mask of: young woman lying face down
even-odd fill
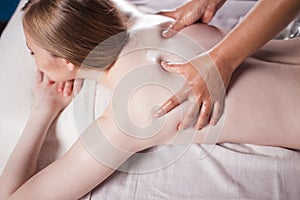
[[[218,135],[216,143],[229,142],[278,146],[299,149],[300,128],[298,124],[299,119],[300,97],[300,71],[299,66],[300,40],[296,39],[288,41],[272,41],[243,64],[235,73],[240,75],[233,77],[226,99],[226,109],[224,113],[224,123],[219,122],[215,127],[220,127],[221,132],[208,131],[209,126],[197,132],[192,140],[193,143],[212,142],[205,139],[209,135]],[[111,105],[97,121],[101,128],[102,134],[114,145],[123,151],[114,162],[116,166],[110,167],[100,162],[91,154],[87,151],[79,139],[67,153],[39,173],[35,174],[36,159],[46,131],[41,129],[42,134],[33,134],[28,138],[28,130],[23,133],[21,141],[17,145],[4,171],[0,181],[0,199],[77,199],[92,189],[113,173],[118,166],[136,152],[157,145],[170,143],[178,133],[177,126],[182,121],[181,113],[188,109],[188,101],[182,106],[177,108],[167,114],[163,125],[153,137],[145,138],[134,137],[118,127],[113,118]],[[27,44],[36,62],[37,68],[54,81],[67,81],[78,77],[79,68],[90,52],[99,44],[108,38],[127,31],[125,19],[109,0],[94,0],[77,1],[69,0],[33,0],[28,2],[24,9],[23,25]],[[150,38],[136,38],[123,34],[116,43],[107,43],[109,52],[102,52],[102,56],[95,57],[84,66],[87,70],[98,65],[103,66],[103,78],[98,82],[114,90],[127,74],[145,65],[152,66],[153,73],[158,76],[153,79],[163,81],[170,80],[170,73],[163,70],[158,63],[163,59],[180,59],[171,53],[150,49],[144,49],[131,51]],[[149,84],[139,88],[132,96],[128,108],[132,122],[138,127],[147,127],[153,118],[149,114],[153,106],[161,103],[173,93],[161,86]],[[196,24],[184,29],[181,33],[191,38],[206,49],[210,48],[225,36],[224,32],[216,28],[201,24]],[[182,49],[191,48],[175,38],[167,41],[158,34],[151,34],[151,42],[161,45],[161,48],[171,48],[174,42],[180,43]],[[100,145],[97,151],[104,152],[109,151]],[[178,85],[183,84],[184,80],[174,75],[178,80]],[[115,57],[125,51],[131,52],[123,56]],[[85,130],[83,137],[89,134],[89,130]],[[34,122],[46,123],[40,119]],[[148,74],[141,74],[141,79]],[[161,22],[166,22],[164,17]],[[133,125],[124,123],[128,126]]]

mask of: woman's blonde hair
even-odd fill
[[[125,17],[119,12],[111,1],[107,0],[29,0],[24,7],[23,25],[24,29],[40,46],[48,51],[55,56],[64,58],[78,66],[83,65],[90,67],[102,67],[106,66],[114,61],[126,42],[128,37]],[[88,55],[89,59],[85,59]]]

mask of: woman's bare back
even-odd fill
[[[300,148],[299,140],[300,136],[300,128],[298,124],[300,117],[297,111],[300,109],[300,91],[299,87],[300,83],[300,78],[299,58],[286,51],[292,46],[299,49],[293,50],[300,52],[299,44],[300,40],[296,39],[291,41],[272,41],[252,57],[248,58],[235,72],[228,90],[225,105],[225,110],[223,116],[214,129],[207,127],[198,132],[194,141],[197,143],[206,143],[215,142],[205,139],[206,136],[215,134],[219,143],[226,142],[248,143],[252,144],[282,146],[293,148]],[[178,84],[178,91],[185,81],[178,75],[174,75],[164,71],[159,64],[161,60],[174,61],[178,61],[182,58],[164,50],[170,48],[180,47],[182,50],[192,48],[180,40],[176,40],[168,41],[160,37],[159,30],[158,33],[147,35],[146,40],[151,36],[151,43],[160,46],[163,50],[142,48],[138,48],[144,45],[143,41],[145,37],[135,41],[129,48],[138,47],[132,52],[123,54],[113,67],[109,72],[107,77],[109,84],[115,89],[121,82],[124,86],[124,77],[129,76],[131,72],[144,67],[146,72],[149,67],[153,70],[153,82],[163,82],[176,80]],[[121,112],[128,112],[132,121],[132,125],[145,128],[149,127],[152,122],[151,111],[155,105],[159,105],[172,95],[175,91],[168,90],[169,85],[151,84],[144,84],[134,91],[128,100],[129,104],[128,109]],[[201,24],[197,24],[189,27],[179,33],[193,39],[202,49],[195,53],[200,53],[209,49],[224,37],[226,32],[213,27]],[[173,139],[184,113],[189,107],[189,103],[186,102],[166,115],[166,119],[160,133],[151,139],[149,145],[155,144],[168,143]],[[139,77],[133,77],[127,80],[148,78],[141,73]],[[273,52],[278,53],[278,56],[271,53]],[[288,63],[290,59],[294,60]]]

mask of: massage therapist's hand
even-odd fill
[[[161,64],[166,71],[180,74],[184,76],[186,80],[186,83],[180,91],[169,99],[158,109],[154,115],[155,117],[159,117],[165,114],[187,99],[193,104],[189,106],[188,112],[184,114],[183,119],[178,127],[179,130],[183,130],[191,126],[195,119],[198,118],[193,128],[200,129],[209,123],[215,125],[223,113],[224,105],[224,101],[226,93],[226,89],[229,83],[233,70],[227,67],[217,67],[215,60],[210,54],[212,54],[207,52],[195,57],[192,61],[181,63],[167,63],[163,61]]]
[[[59,83],[50,80],[45,74],[38,70],[37,69],[36,80],[36,81],[33,92],[35,100],[34,109],[42,110],[43,111],[50,112],[55,116],[71,102],[72,98],[71,96],[65,97],[64,98],[63,94],[58,92]]]
[[[160,14],[170,17],[175,19],[176,21],[172,24],[163,32],[163,36],[166,38],[172,37],[174,35],[179,31],[185,27],[190,25],[194,23],[198,20],[199,20],[200,18],[203,23],[209,23],[219,8],[224,4],[226,0],[193,0],[188,2],[174,11],[168,12],[161,12]]]

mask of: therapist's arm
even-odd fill
[[[238,25],[218,44],[213,48],[210,55],[214,60],[219,69],[229,67],[235,70],[245,59],[270,40],[292,21],[299,12],[300,10],[300,0],[278,0],[274,1],[266,0],[260,0],[254,7],[246,16],[242,22]]]
[[[223,113],[224,107],[224,103],[225,97],[224,92],[227,88],[232,75],[236,68],[249,56],[275,36],[279,32],[293,20],[299,11],[300,7],[300,0],[278,0],[274,1],[268,0],[260,0],[247,15],[242,22],[238,25],[217,45],[207,52],[197,56],[188,62],[178,63],[168,63],[162,62],[162,66],[168,71],[178,73],[184,76],[189,87],[182,88],[178,93],[167,100],[155,114],[158,118],[174,108],[183,101],[191,96],[195,96],[195,104],[198,104],[197,108],[187,113],[183,121],[179,127],[182,129],[189,127],[194,120],[195,116],[198,117],[195,128],[200,129],[209,123],[215,125]],[[222,81],[218,81],[220,76]]]

